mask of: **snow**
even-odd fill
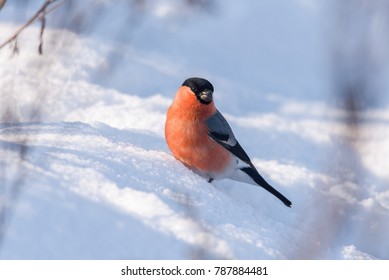
[[[232,259],[389,259],[389,192],[388,187],[389,129],[387,100],[363,113],[359,139],[354,144],[356,153],[348,151],[347,139],[354,136],[343,123],[347,112],[333,105],[326,65],[327,54],[320,35],[323,6],[322,1],[295,0],[287,3],[280,1],[258,1],[250,5],[237,4],[233,1],[216,1],[209,11],[200,7],[188,8],[179,1],[149,1],[141,14],[133,22],[135,26],[122,33],[113,30],[122,28],[129,8],[124,2],[114,5],[109,1],[101,1],[105,14],[96,28],[92,29],[93,19],[87,18],[85,32],[77,32],[73,26],[63,27],[56,18],[61,18],[60,10],[48,16],[43,56],[37,55],[39,26],[33,26],[23,32],[19,40],[19,53],[13,56],[11,46],[0,50],[1,123],[0,128],[0,210],[6,210],[5,228],[0,227],[0,259],[194,259],[203,258]],[[229,180],[216,181],[210,184],[190,171],[173,158],[164,140],[165,113],[179,85],[189,76],[204,76],[214,84],[216,105],[230,123],[236,136],[264,177],[294,203],[290,210],[261,188]],[[13,16],[19,4],[7,3],[1,13],[8,12],[0,22],[0,42],[13,33],[25,19]],[[29,15],[37,8],[31,4],[25,11]]]
[[[355,246],[351,245],[347,246],[344,246],[342,253],[345,259],[352,260],[374,260],[375,258],[365,253],[358,251]]]

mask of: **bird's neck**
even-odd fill
[[[190,119],[203,121],[207,119],[217,112],[213,101],[208,104],[204,104],[200,103],[196,96],[189,92],[188,93],[176,95],[176,99],[174,103],[176,107],[181,113],[185,115],[185,119],[189,120]]]

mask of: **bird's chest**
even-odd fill
[[[173,133],[176,135],[175,141],[180,144],[178,145],[183,149],[189,148],[199,153],[201,149],[206,149],[211,147],[216,144],[209,138],[207,126],[203,123],[198,121],[181,121],[177,122],[173,128],[177,132]]]
[[[172,133],[170,133],[171,137],[170,141],[172,146],[171,149],[175,157],[181,161],[189,167],[202,171],[204,173],[211,174],[223,170],[230,161],[230,155],[227,150],[214,141],[209,137],[208,130],[205,122],[195,121],[188,122],[188,118],[186,121],[181,121],[175,122],[175,125],[171,127]]]

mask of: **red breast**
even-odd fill
[[[201,104],[188,86],[181,86],[178,91],[171,105],[168,110],[165,128],[165,135],[167,143],[175,158],[179,160],[189,167],[209,175],[221,172],[226,168],[230,161],[231,157],[230,153],[220,145],[212,140],[208,135],[208,128],[205,121],[216,112],[213,100],[210,104]]]

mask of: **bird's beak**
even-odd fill
[[[203,100],[203,101],[208,103],[212,101],[213,95],[212,91],[208,90],[204,90],[204,91],[199,94],[201,95],[199,95],[201,100]]]

